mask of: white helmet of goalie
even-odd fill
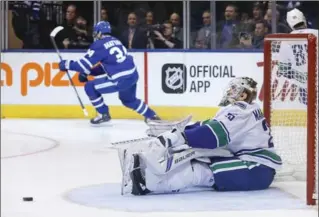
[[[294,30],[296,29],[296,25],[298,26],[304,24],[305,26],[307,25],[305,16],[304,15],[300,10],[295,8],[296,9],[290,10],[292,11],[287,12],[287,15],[286,20],[291,29]]]
[[[256,98],[257,94],[257,82],[252,79],[253,78],[245,77],[239,77],[230,81],[226,88],[224,92],[223,98],[219,104],[219,106],[226,106],[230,104],[232,104],[237,101],[244,101],[248,103],[252,103]]]

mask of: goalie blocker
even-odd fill
[[[126,152],[123,163],[123,192],[138,195],[143,195],[149,193],[168,193],[177,192],[188,187],[206,187],[221,191],[239,191],[260,190],[268,188],[273,180],[277,169],[281,167],[281,158],[276,154],[269,129],[266,121],[258,105],[253,102],[256,97],[256,83],[253,79],[244,77],[232,80],[227,87],[221,103],[225,107],[220,110],[213,119],[189,125],[183,130],[176,129],[164,133],[155,139],[148,142],[146,149],[135,152],[129,148]]]

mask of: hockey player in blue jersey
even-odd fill
[[[91,120],[91,124],[98,124],[109,121],[111,118],[108,107],[104,102],[102,94],[105,94],[117,92],[119,93],[119,98],[123,104],[125,106],[144,116],[148,120],[159,120],[159,118],[154,111],[150,108],[142,101],[136,97],[136,93],[137,83],[139,76],[132,56],[128,54],[126,49],[118,39],[110,35],[111,29],[109,22],[101,21],[94,26],[94,35],[95,42],[90,47],[85,56],[78,60],[62,60],[59,65],[61,71],[71,70],[79,72],[79,79],[81,82],[85,82],[85,91],[99,115]],[[89,75],[94,76],[94,80],[88,81],[87,76]]]

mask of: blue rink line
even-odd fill
[[[140,196],[127,195],[123,196],[120,195],[120,184],[108,183],[98,185],[82,187],[72,190],[66,193],[65,197],[68,201],[90,207],[130,212],[185,212],[208,211],[242,211],[265,210],[286,210],[307,209],[305,202],[278,188],[272,188],[262,191],[238,192],[219,192],[204,190],[206,191],[200,191],[197,189],[191,189],[183,193]]]

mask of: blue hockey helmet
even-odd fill
[[[98,22],[98,23],[94,25],[93,31],[93,35],[96,39],[96,37],[98,38],[102,37],[100,36],[102,35],[111,33],[111,26],[109,22],[105,21],[102,21]]]

